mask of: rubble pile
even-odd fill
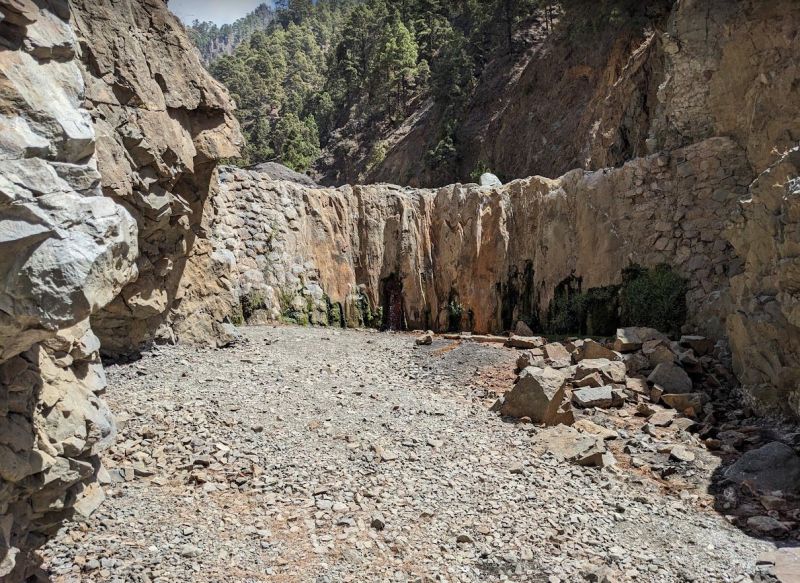
[[[800,458],[796,451],[800,434],[783,432],[755,420],[752,411],[742,407],[736,379],[730,371],[726,345],[701,336],[685,335],[675,340],[652,328],[632,327],[617,330],[615,337],[604,341],[570,338],[556,343],[539,336],[510,335],[504,344],[519,350],[517,361],[518,377],[512,388],[497,399],[492,408],[504,417],[513,417],[521,422],[548,426],[536,436],[538,442],[557,458],[584,466],[609,467],[618,472],[627,467],[646,473],[669,486],[680,489],[684,481],[697,482],[702,471],[720,464],[713,472],[710,490],[715,496],[714,505],[734,523],[754,534],[776,537],[797,537],[798,499],[800,492]],[[459,340],[475,339],[467,335],[459,335]]]

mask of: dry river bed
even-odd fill
[[[214,582],[539,581],[550,583],[581,581],[677,582],[751,581],[758,556],[775,545],[748,536],[712,510],[702,489],[686,494],[672,491],[630,468],[584,468],[560,461],[536,448],[537,427],[506,422],[490,411],[493,384],[511,386],[515,351],[497,346],[436,340],[432,346],[414,347],[413,335],[289,327],[243,329],[247,342],[222,350],[163,346],[133,364],[110,366],[107,400],[120,419],[120,436],[105,458],[105,502],[88,524],[70,524],[43,551],[44,567],[52,581]]]

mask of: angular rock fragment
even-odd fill
[[[648,419],[648,423],[656,427],[665,427],[671,424],[673,420],[677,415],[676,411],[670,410],[659,410],[652,414]]]
[[[507,346],[520,349],[528,349],[541,348],[545,343],[545,339],[540,337],[511,335],[506,343]]]
[[[642,353],[648,360],[650,367],[653,368],[662,363],[669,363],[677,361],[677,355],[671,349],[666,341],[658,340],[644,342],[642,349]]]
[[[680,444],[673,446],[670,450],[670,457],[678,461],[685,462],[693,462],[696,458],[695,454],[690,451],[686,446]]]
[[[686,372],[679,366],[671,362],[666,362],[658,364],[648,378],[648,382],[662,387],[665,393],[678,394],[691,393],[693,388],[692,381]]]
[[[589,387],[580,389],[573,391],[572,402],[577,406],[583,408],[597,407],[598,408],[608,408],[622,404],[614,392],[612,386],[604,386],[600,387]]]
[[[420,336],[415,339],[415,344],[418,346],[427,346],[432,345],[433,341],[433,336],[434,338],[433,332],[429,331],[424,334]]]
[[[703,356],[711,353],[714,348],[714,341],[708,338],[701,336],[683,335],[678,343],[685,347],[690,348],[699,356]]]
[[[577,348],[573,354],[573,358],[576,363],[586,359],[606,359],[611,361],[622,360],[621,355],[607,348],[601,344],[591,339],[587,339]]]
[[[769,492],[778,490],[792,494],[800,492],[800,456],[789,446],[780,442],[772,442],[761,447],[747,452],[725,471],[725,478],[736,483],[747,483],[758,491]]]
[[[573,425],[574,428],[579,430],[599,437],[604,440],[610,440],[617,439],[620,435],[615,431],[601,426],[587,419],[578,419]]]
[[[661,396],[662,402],[680,412],[685,413],[690,410],[692,417],[702,411],[703,406],[708,400],[708,396],[704,393],[694,393],[674,394],[666,393]]]
[[[515,335],[526,337],[530,337],[534,336],[534,334],[530,327],[523,321],[519,320],[516,325],[514,331]]]
[[[528,417],[535,423],[553,424],[558,422],[559,410],[565,397],[565,378],[559,371],[549,367],[543,369],[534,367],[528,367],[521,372],[512,390],[505,394],[494,406],[502,415],[520,418]]]
[[[611,361],[607,359],[587,359],[579,362],[576,369],[575,375],[575,379],[579,380],[593,373],[599,373],[604,380],[608,383],[625,383],[626,375],[626,368],[624,363],[619,361]]]
[[[623,353],[629,353],[641,350],[642,342],[637,332],[637,328],[621,328],[617,330],[615,339],[613,345],[615,351]]]
[[[571,358],[570,354],[566,349],[562,343],[548,343],[543,348],[547,364],[552,367],[557,368],[565,368],[571,365]]]
[[[544,352],[540,349],[536,348],[534,349],[526,350],[520,353],[517,359],[516,364],[517,370],[522,370],[530,366],[535,366],[543,369],[546,366],[544,358]]]

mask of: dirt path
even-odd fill
[[[123,420],[119,440],[106,457],[108,498],[89,524],[69,526],[43,553],[53,581],[276,581],[546,581],[603,581],[603,567],[618,581],[749,581],[758,555],[773,545],[747,536],[702,504],[704,492],[666,493],[662,486],[633,471],[576,467],[539,452],[536,427],[507,423],[488,411],[493,386],[510,385],[515,353],[501,347],[436,340],[433,346],[414,348],[410,335],[318,329],[266,327],[244,330],[249,342],[223,351],[165,347],[132,365],[110,367],[108,402]]]

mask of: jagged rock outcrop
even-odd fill
[[[114,419],[100,397],[107,387],[100,358],[101,340],[112,354],[132,351],[158,334],[173,336],[167,326],[179,303],[178,287],[195,240],[202,237],[201,213],[219,157],[235,155],[239,136],[228,95],[205,73],[183,30],[161,0],[115,2],[0,0],[0,271],[3,291],[0,297],[0,580],[13,581],[25,577],[34,561],[30,553],[73,514],[89,515],[103,499],[103,491],[95,482],[101,467],[98,455],[115,436]],[[213,328],[197,331],[207,339],[219,332]]]
[[[70,12],[65,3],[1,0],[0,5],[0,269],[2,289],[0,296],[0,580],[12,581],[23,576],[29,563],[27,554],[74,512],[89,514],[103,498],[102,490],[92,483],[100,467],[98,454],[116,434],[113,419],[99,396],[105,390],[105,379],[99,359],[99,342],[89,325],[89,318],[136,277],[137,230],[135,221],[123,207],[102,195],[95,151],[97,138],[89,116],[83,106],[84,85],[76,59],[77,42],[68,21]]]
[[[181,307],[180,283],[197,238],[203,239],[202,214],[218,159],[237,155],[240,137],[237,123],[232,115],[233,104],[224,89],[205,71],[185,31],[161,0],[113,2],[109,0],[71,0],[73,24],[81,44],[81,61],[86,84],[86,100],[98,137],[98,168],[102,176],[103,193],[126,207],[137,220],[139,231],[138,279],[129,285],[105,309],[93,316],[93,326],[103,342],[104,354],[124,355],[153,340],[174,341],[173,320],[193,311],[194,306]],[[214,330],[199,330],[191,340],[210,340]]]

